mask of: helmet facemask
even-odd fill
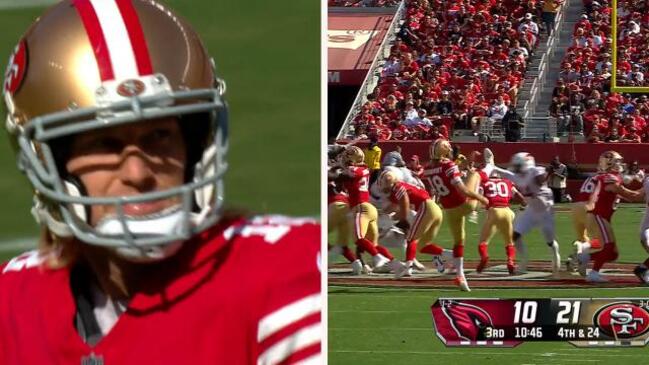
[[[219,219],[223,205],[223,177],[227,168],[226,157],[228,147],[227,106],[222,97],[225,87],[220,81],[214,89],[167,92],[158,95],[143,97],[134,97],[127,101],[119,101],[106,106],[87,108],[41,116],[31,120],[16,129],[19,151],[19,165],[36,189],[35,203],[32,211],[38,222],[47,226],[51,232],[60,237],[75,237],[86,243],[115,248],[117,252],[129,258],[147,261],[160,259],[168,256],[177,250],[182,242],[212,225]],[[161,191],[149,192],[137,195],[116,197],[89,197],[84,194],[82,186],[61,169],[61,160],[57,158],[56,141],[93,129],[138,123],[166,117],[178,117],[181,128],[188,148],[185,181],[183,185]],[[176,206],[144,217],[127,216],[124,212],[125,204],[157,201],[176,198],[181,202]],[[204,146],[192,150],[191,134],[196,134],[201,128],[192,131],[187,126],[197,114],[205,117],[207,136]],[[100,220],[94,227],[89,224],[88,213],[93,205],[112,205],[116,214]]]

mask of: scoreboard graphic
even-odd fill
[[[566,298],[550,299],[462,299],[440,298],[431,307],[434,329],[437,335],[446,346],[490,346],[513,347],[525,342],[536,341],[564,341],[579,347],[636,346],[645,346],[649,340],[649,298],[581,299]]]

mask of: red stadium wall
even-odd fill
[[[649,144],[637,144],[629,143],[607,144],[572,143],[512,143],[502,142],[496,143],[453,143],[461,147],[461,152],[465,155],[473,151],[482,151],[486,146],[494,152],[497,164],[507,165],[512,155],[518,152],[530,152],[539,164],[548,164],[554,156],[558,155],[561,161],[567,164],[576,162],[586,170],[593,169],[601,153],[608,150],[614,150],[622,154],[626,161],[638,160],[642,167],[649,167]],[[392,141],[384,141],[379,144],[384,154],[394,150],[397,145],[401,146],[404,160],[417,153],[423,161],[428,160],[428,151],[431,141],[410,141],[406,142]]]

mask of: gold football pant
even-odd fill
[[[588,242],[589,240],[588,232],[587,227],[587,211],[586,206],[587,202],[578,202],[571,204],[571,217],[573,225],[574,230],[576,234],[576,240],[583,242]]]
[[[454,245],[462,244],[463,245],[465,241],[465,231],[464,227],[465,223],[465,216],[472,212],[475,208],[469,203],[464,203],[456,208],[445,209],[445,213],[448,220],[450,232],[453,238]]]
[[[488,242],[496,231],[500,232],[505,244],[509,244],[513,242],[513,226],[514,212],[508,207],[493,207],[488,209],[486,219],[483,225],[478,242]]]
[[[346,246],[350,241],[352,237],[351,234],[352,227],[349,217],[350,210],[348,204],[343,202],[332,202],[328,207],[328,233],[336,233],[336,238],[333,242],[333,244]]]
[[[354,233],[355,240],[365,238],[377,245],[379,234],[377,221],[378,219],[378,213],[375,207],[371,204],[366,202],[355,206],[352,210]]]
[[[420,205],[418,212],[415,218],[414,222],[409,231],[406,240],[409,242],[416,239],[422,243],[428,243],[433,241],[437,234],[442,223],[443,217],[441,209],[432,199],[428,199]]]

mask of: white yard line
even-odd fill
[[[5,241],[0,240],[0,252],[25,251],[33,249],[37,247],[38,237],[26,237],[24,238],[13,239],[7,240],[3,240]]]

